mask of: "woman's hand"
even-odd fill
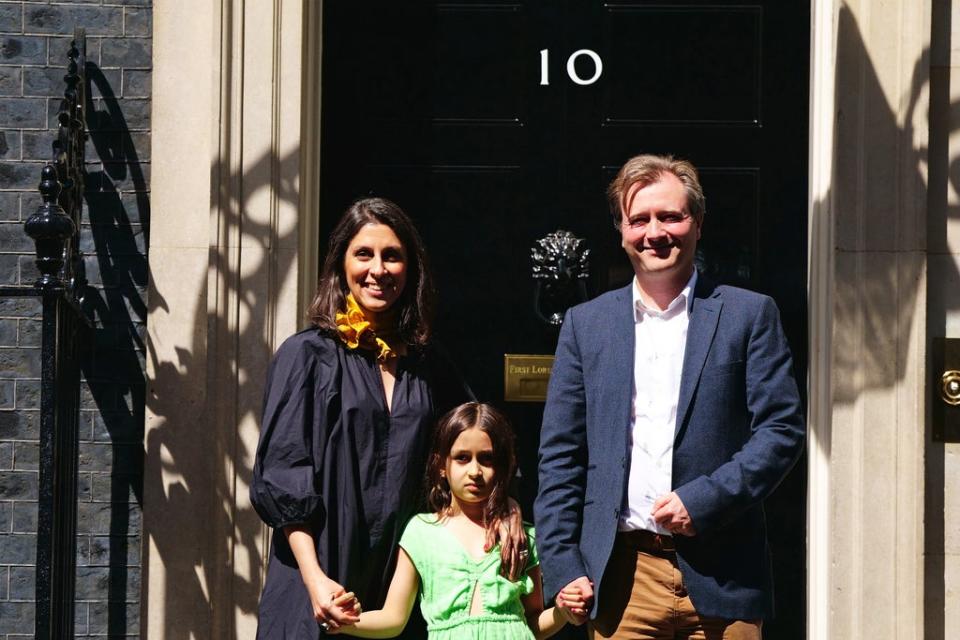
[[[359,601],[352,592],[346,592],[333,599],[332,603],[335,607],[339,607],[342,611],[351,613],[357,616],[357,621],[362,612],[362,608]],[[344,623],[337,626],[336,623],[326,622],[326,626],[325,630],[327,634],[332,635],[338,634],[345,629],[352,627],[356,623]]]
[[[326,577],[322,577],[312,581],[307,586],[315,620],[328,631],[336,631],[342,626],[352,625],[359,621],[361,607],[354,593],[348,592],[338,583]]]
[[[314,618],[326,630],[334,630],[343,625],[355,624],[359,619],[359,605],[353,593],[347,594],[341,585],[327,576],[319,565],[313,535],[309,526],[302,524],[284,526],[284,531],[298,565],[301,576],[310,598]]]
[[[488,551],[495,546],[499,539],[501,546],[501,567],[500,574],[515,582],[525,571],[529,558],[529,554],[526,535],[522,522],[520,507],[514,499],[508,497],[509,515],[504,519],[499,521],[496,526],[488,529],[484,549]]]

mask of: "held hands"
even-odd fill
[[[353,592],[346,592],[342,586],[327,577],[312,583],[308,588],[314,617],[320,626],[329,633],[336,633],[340,627],[352,625],[359,621],[361,610],[360,604]]]
[[[586,622],[589,610],[593,601],[593,584],[585,575],[566,585],[556,597],[555,604],[557,609],[570,624],[580,625]]]
[[[657,524],[674,534],[689,536],[697,535],[692,520],[679,496],[673,491],[656,499],[652,511],[652,515]]]

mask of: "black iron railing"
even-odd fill
[[[81,350],[92,341],[92,322],[84,312],[82,296],[87,285],[79,242],[84,186],[85,117],[87,84],[85,70],[86,50],[84,29],[77,29],[69,50],[65,92],[58,116],[59,126],[50,162],[42,168],[39,189],[43,202],[25,224],[25,231],[36,243],[36,262],[40,276],[32,286],[0,287],[0,297],[37,297],[42,303],[41,381],[39,453],[39,477],[36,576],[36,609],[35,638],[44,639],[73,638],[76,561],[78,435]]]

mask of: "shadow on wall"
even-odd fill
[[[259,425],[265,368],[276,346],[270,341],[273,298],[261,292],[273,292],[278,283],[296,277],[296,253],[274,250],[297,242],[296,227],[277,238],[269,226],[244,215],[245,203],[261,189],[267,190],[276,174],[294,177],[279,183],[276,193],[280,201],[296,206],[300,202],[293,169],[299,166],[299,149],[281,158],[269,154],[233,173],[226,162],[211,166],[211,183],[224,185],[218,196],[221,213],[220,246],[209,249],[210,271],[221,275],[236,271],[237,246],[243,244],[243,273],[210,286],[207,279],[192,284],[200,295],[192,345],[176,347],[176,360],[163,360],[152,348],[147,351],[158,384],[151,386],[148,400],[153,417],[146,443],[146,489],[150,539],[163,567],[163,587],[144,576],[145,592],[151,586],[163,589],[162,599],[155,596],[150,600],[164,603],[166,621],[160,637],[168,639],[215,637],[238,637],[238,616],[257,613],[268,541],[263,535],[263,525],[249,503],[246,493],[251,481],[256,433],[247,431],[248,437],[209,424]],[[162,525],[185,517],[211,522],[210,531],[234,531],[236,538],[184,540],[180,531]],[[219,317],[208,309],[224,308],[206,297],[216,294],[228,298],[235,296],[240,309],[236,317]],[[240,381],[228,398],[211,396],[225,385],[210,382],[230,378]],[[194,423],[183,424],[183,402],[200,403]],[[149,301],[152,311],[169,309],[168,302],[153,289]],[[213,612],[214,603],[233,602],[234,611]],[[203,628],[190,628],[188,621],[208,621]]]
[[[126,119],[112,87],[97,65],[88,61],[85,71],[92,90],[87,92],[87,131],[100,163],[100,170],[89,170],[97,165],[87,164],[85,197],[89,228],[82,229],[81,248],[86,255],[85,264],[90,284],[84,294],[84,304],[96,321],[95,348],[89,350],[81,368],[97,410],[93,426],[94,442],[108,441],[111,449],[109,499],[108,552],[109,575],[96,584],[107,595],[106,632],[112,637],[128,634],[139,626],[137,609],[128,609],[129,602],[138,598],[139,586],[138,549],[142,495],[144,399],[144,330],[146,321],[147,249],[150,218],[148,186]],[[105,533],[100,523],[92,532]],[[95,105],[91,92],[100,97]],[[83,579],[81,566],[77,578]]]
[[[951,0],[933,0],[933,42],[914,63],[909,87],[900,95],[887,95],[867,50],[858,23],[846,6],[839,10],[836,93],[838,99],[835,178],[826,200],[833,203],[835,231],[833,370],[834,406],[866,402],[870,390],[894,388],[907,373],[906,354],[915,332],[926,332],[928,355],[931,337],[945,335],[947,315],[960,309],[960,298],[945,293],[960,290],[960,273],[946,243],[948,221],[960,218],[960,206],[947,204],[947,192],[960,193],[960,158],[949,159],[949,139],[955,123],[960,122],[960,101],[950,102],[949,73],[938,73],[939,60],[950,56]],[[924,503],[925,568],[923,638],[945,638],[944,493],[943,445],[931,444],[930,427],[925,425],[926,452],[926,487]],[[925,273],[928,290],[926,325],[915,326],[917,300]],[[843,123],[847,118],[864,123],[863,131]],[[928,137],[927,147],[917,142],[918,136]],[[929,96],[929,113],[921,102]],[[846,425],[834,424],[835,433]]]
[[[256,613],[266,549],[260,522],[250,507],[237,508],[235,496],[249,487],[254,450],[241,436],[224,442],[209,426],[229,415],[231,425],[259,419],[264,371],[248,368],[246,361],[264,362],[275,346],[266,337],[271,300],[256,294],[289,278],[296,262],[273,249],[295,242],[294,231],[278,239],[268,227],[243,216],[244,201],[260,189],[267,189],[278,168],[297,161],[298,151],[286,157],[265,156],[240,172],[231,172],[226,160],[211,166],[212,183],[224,186],[218,197],[223,212],[221,238],[235,235],[262,257],[260,264],[248,266],[233,280],[221,279],[216,290],[205,281],[192,283],[198,291],[238,297],[241,319],[208,315],[207,310],[221,307],[206,300],[200,302],[193,345],[178,348],[176,361],[162,360],[152,350],[147,354],[167,396],[149,398],[159,424],[151,429],[146,445],[150,518],[159,523],[188,517],[230,524],[225,528],[211,526],[211,531],[235,530],[236,539],[185,540],[174,527],[153,527],[152,540],[164,568],[165,639],[237,636],[236,615],[213,615],[212,603],[233,601],[238,614]],[[920,238],[912,247],[922,256],[922,215],[926,202],[906,207],[901,194],[902,185],[909,185],[907,193],[923,193],[927,149],[902,143],[913,139],[916,123],[926,127],[926,114],[916,112],[929,85],[930,51],[916,60],[909,95],[890,97],[907,104],[902,124],[883,89],[852,13],[843,7],[838,22],[838,106],[837,169],[831,193],[824,196],[836,213],[836,265],[835,326],[848,329],[833,335],[834,402],[855,403],[869,389],[890,388],[906,374],[897,353],[913,330],[913,307],[924,266],[921,259],[905,259],[895,252],[907,238]],[[190,426],[167,418],[184,399],[198,399],[210,412],[227,405],[218,413],[200,413]],[[216,388],[209,381],[236,366],[238,386],[230,398],[210,398],[199,390]],[[842,125],[847,114],[867,108],[871,157],[860,136]],[[224,274],[235,258],[224,244],[210,250],[211,273]],[[121,294],[102,303],[120,316],[129,315],[128,300]],[[230,628],[192,628],[183,621],[223,619]],[[299,198],[292,182],[282,185],[279,198],[296,206]],[[144,282],[141,271],[121,268],[117,279],[136,284]],[[861,201],[863,186],[858,180],[859,167],[868,167],[870,201]],[[960,158],[950,164],[949,183],[960,192]],[[928,629],[943,625],[943,607],[926,620]],[[149,301],[152,309],[168,309],[165,299],[153,292]],[[889,322],[891,304],[899,310],[896,323]],[[960,276],[952,266],[950,282],[960,282]],[[209,351],[206,336],[221,343]],[[960,111],[960,103],[948,104],[951,113]],[[934,97],[948,99],[942,88]],[[960,215],[955,205],[948,216]],[[139,336],[128,336],[140,347]],[[131,305],[140,316],[143,307]]]
[[[838,98],[836,150],[836,166],[831,195],[835,211],[836,283],[834,326],[841,328],[833,334],[834,403],[853,403],[868,389],[892,387],[906,372],[900,357],[911,332],[924,328],[911,326],[924,263],[915,253],[925,250],[924,216],[926,201],[916,196],[925,194],[926,148],[916,147],[914,126],[927,126],[926,113],[917,113],[918,102],[929,89],[929,49],[915,62],[908,96],[890,96],[898,101],[897,108],[907,104],[901,126],[867,53],[855,16],[845,6],[840,12],[838,27],[836,94]],[[865,132],[843,124],[847,118],[866,123]],[[898,250],[913,250],[912,261],[894,252]],[[890,308],[899,310],[895,323],[890,321]],[[912,195],[917,202],[906,202]],[[862,181],[871,181],[868,189]]]

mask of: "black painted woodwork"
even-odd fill
[[[427,243],[442,295],[437,329],[480,397],[503,406],[503,353],[553,353],[557,333],[534,316],[529,251],[535,239],[562,228],[587,239],[591,252],[590,295],[626,284],[633,275],[606,207],[605,187],[627,157],[641,152],[670,153],[692,160],[700,169],[707,200],[701,262],[705,271],[723,281],[767,293],[777,299],[794,353],[801,388],[806,375],[807,132],[809,5],[799,0],[647,2],[550,0],[486,2],[326,2],[323,15],[321,246],[342,211],[357,197],[376,195],[392,198],[414,218]],[[805,464],[803,460],[767,504],[776,572],[778,617],[764,626],[765,638],[804,638],[805,584]],[[542,404],[505,405],[517,425],[526,507],[536,487],[536,450]],[[603,59],[603,74],[595,84],[580,87],[566,77],[567,56],[580,49],[592,49]],[[549,86],[540,86],[541,49],[550,50]],[[575,67],[582,78],[594,73],[590,61],[581,55]]]

